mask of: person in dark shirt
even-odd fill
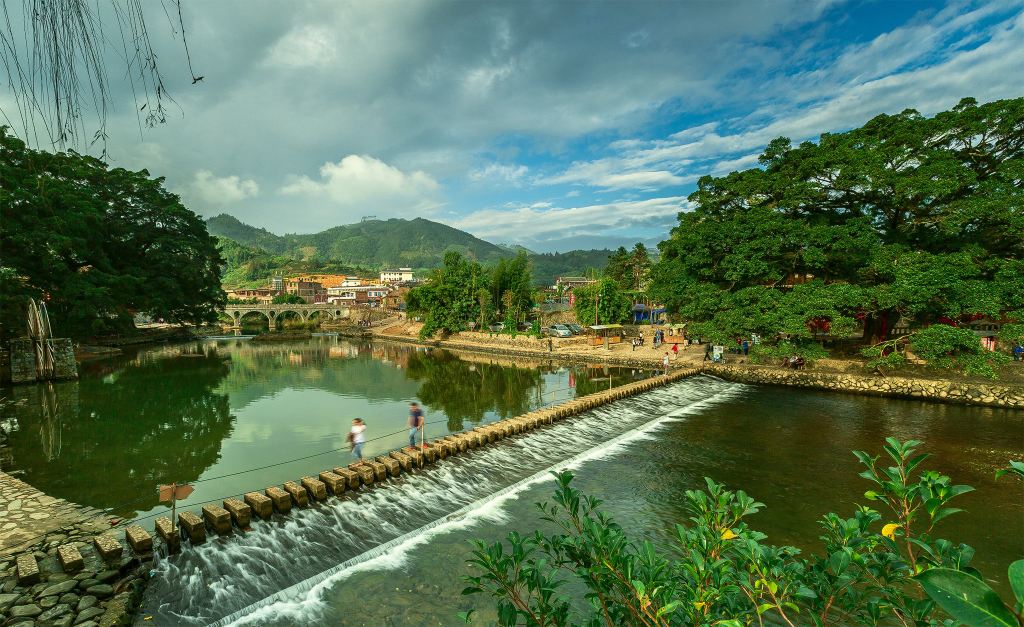
[[[416,440],[418,433],[422,432],[424,424],[424,414],[416,402],[410,403],[409,427],[409,442],[410,448],[416,448]]]

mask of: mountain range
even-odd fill
[[[454,250],[485,265],[523,252],[531,259],[535,283],[549,286],[557,275],[582,274],[589,268],[603,269],[611,251],[602,249],[539,254],[513,244],[497,245],[450,226],[422,218],[377,220],[370,219],[354,224],[337,226],[317,233],[280,235],[246,224],[226,213],[206,220],[209,233],[220,238],[222,253],[227,262],[224,284],[234,287],[263,282],[276,273],[377,271],[386,267],[411,267],[420,271],[439,266],[446,251]]]

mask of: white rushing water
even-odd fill
[[[662,425],[742,394],[747,387],[707,377],[698,377],[613,403],[562,422],[442,461],[425,471],[390,480],[387,485],[365,490],[253,525],[253,531],[187,548],[180,556],[159,563],[144,602],[157,624],[257,624],[269,621],[314,622],[322,609],[323,590],[361,571],[399,568],[410,550],[430,542],[432,538],[485,521],[503,521],[505,503],[533,485],[551,480],[551,471],[575,468],[586,462],[617,454],[631,443],[648,437]]]

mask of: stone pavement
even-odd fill
[[[86,525],[97,533],[109,527],[99,511],[47,495],[18,479],[0,471],[0,556],[18,552],[42,536],[71,525]]]

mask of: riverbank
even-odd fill
[[[138,555],[122,550],[103,558],[94,542],[97,537],[113,538],[105,534],[111,527],[110,521],[99,511],[47,495],[0,470],[0,499],[3,521],[0,525],[0,623],[6,625],[25,624],[104,626],[129,624],[145,586],[145,577],[149,570],[153,555]]]
[[[1024,385],[1017,383],[1003,383],[936,376],[903,376],[899,374],[888,375],[851,372],[858,364],[829,359],[828,370],[807,369],[796,371],[775,366],[755,365],[740,357],[730,356],[740,363],[716,364],[703,361],[704,346],[681,347],[677,354],[668,345],[655,349],[647,345],[635,349],[629,344],[612,345],[611,349],[589,346],[582,337],[566,338],[535,338],[530,336],[464,332],[454,334],[445,339],[421,340],[418,336],[419,325],[411,322],[375,330],[374,339],[448,349],[544,359],[566,363],[610,364],[660,370],[665,352],[670,353],[670,369],[693,368],[733,381],[757,384],[778,385],[898,398],[912,398],[938,402],[1024,409]]]

